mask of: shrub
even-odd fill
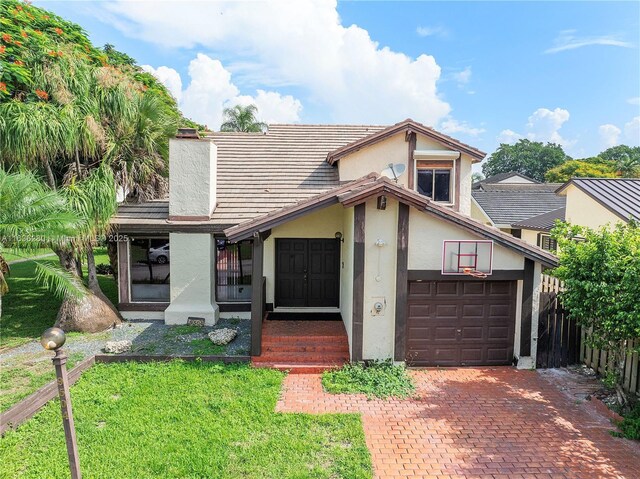
[[[361,363],[347,364],[342,368],[338,370],[325,372],[322,377],[322,383],[325,390],[331,393],[363,393],[370,397],[377,397],[382,398],[395,397],[404,398],[409,396],[416,390],[404,366],[400,365],[394,365],[390,359],[384,361],[375,361],[365,365]]]
[[[640,401],[638,401],[632,409],[628,413],[624,414],[622,421],[618,423],[619,432],[614,433],[614,435],[636,440],[640,440]]]
[[[96,266],[96,270],[97,274],[106,275],[113,274],[113,269],[110,264],[106,264],[102,263],[104,264],[99,264]]]

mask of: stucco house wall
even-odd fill
[[[480,238],[462,229],[411,208],[409,216],[408,270],[442,270],[442,249],[444,240],[479,240]],[[521,270],[524,266],[524,257],[499,245],[494,244],[493,251],[493,270]]]
[[[396,290],[396,272],[398,201],[388,198],[386,210],[378,210],[375,199],[367,201],[365,213],[365,248],[363,311],[363,359],[384,359],[393,357],[395,332]],[[374,305],[378,302],[382,303],[382,311],[376,312]]]
[[[566,209],[565,220],[569,223],[596,229],[609,223],[613,224],[624,221],[620,217],[610,211],[574,185],[570,183],[562,194],[566,194]]]
[[[521,229],[521,239],[529,244],[533,245],[537,245],[538,235],[540,232],[536,230],[526,229]]]
[[[352,328],[353,294],[354,262],[353,258],[354,246],[354,209],[352,208],[343,208],[343,224],[342,231],[344,240],[341,245],[340,303],[340,310],[346,330],[348,334],[349,347],[351,353],[352,340],[351,333]]]

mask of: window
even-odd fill
[[[547,234],[539,233],[538,236],[538,246],[545,250],[555,252],[557,249],[557,241],[551,237]]]
[[[162,238],[131,238],[129,253],[129,259],[131,290],[131,300],[135,302],[168,302],[170,298],[170,250],[168,237]]]
[[[449,161],[416,161],[416,189],[419,193],[432,199],[437,202],[452,203],[452,180],[453,162]]]
[[[237,243],[230,243],[224,239],[216,239],[216,300],[220,302],[247,302],[251,300],[252,262],[252,243],[249,241],[244,241]]]

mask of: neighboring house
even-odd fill
[[[521,221],[512,225],[513,228],[520,230],[520,238],[530,244],[534,244],[548,251],[556,252],[557,248],[557,242],[551,237],[550,232],[558,220],[564,221],[566,208],[562,207]]]
[[[170,142],[170,196],[168,200],[122,206],[114,221],[122,240],[118,245],[120,309],[126,318],[160,318],[169,324],[185,324],[191,318],[204,318],[207,324],[214,324],[219,316],[245,316],[252,321],[252,355],[260,355],[265,311],[296,312],[299,319],[311,318],[310,312],[338,313],[345,326],[351,360],[395,358],[416,365],[509,365],[516,359],[521,367],[535,366],[540,269],[556,265],[555,255],[471,218],[471,168],[486,154],[410,119],[389,127],[353,125],[271,125],[266,133],[215,133],[203,140],[184,134]],[[172,251],[167,263],[148,261],[150,252],[168,243]]]
[[[471,215],[476,220],[499,229],[516,237],[521,238],[531,244],[541,246],[538,235],[532,231],[547,231],[543,229],[523,232],[522,224],[532,221],[537,224],[537,218],[556,210],[555,216],[565,205],[565,198],[557,195],[556,191],[561,185],[557,183],[541,183],[518,173],[513,172],[493,176],[473,184]],[[543,220],[549,219],[545,216]]]
[[[628,222],[630,218],[640,220],[640,179],[620,178],[574,178],[557,189],[557,194],[566,199],[566,207],[565,222],[596,229],[607,224],[614,224],[618,222]]]

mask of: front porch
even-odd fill
[[[305,314],[299,314],[300,320],[270,320],[268,314],[262,325],[261,341],[262,345],[261,354],[256,356],[252,356],[252,364],[257,367],[266,367],[289,371],[293,373],[318,373],[329,369],[341,367],[345,363],[349,361],[349,347],[347,335],[343,322],[339,320],[330,321],[305,319]]]

